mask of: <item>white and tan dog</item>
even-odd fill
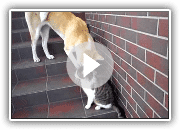
[[[39,62],[40,60],[37,55],[36,51],[36,47],[37,41],[40,35],[41,35],[42,39],[42,46],[46,56],[48,59],[52,59],[55,57],[52,55],[50,55],[47,47],[47,43],[49,36],[49,31],[51,27],[64,41],[64,50],[75,66],[77,68],[79,68],[79,66],[83,65],[83,53],[85,53],[95,60],[103,60],[104,58],[98,54],[94,45],[94,42],[91,36],[88,32],[88,29],[86,23],[81,19],[70,12],[25,12],[25,16],[31,37],[32,42],[31,47],[32,45],[32,50],[33,58],[34,62]],[[76,52],[76,54],[77,58],[74,57],[71,52]],[[75,49],[76,45],[78,47]]]

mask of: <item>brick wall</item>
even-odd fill
[[[86,21],[90,26],[91,35],[95,38],[96,41],[101,43],[108,47],[113,57],[114,61],[114,69],[112,79],[111,79],[118,91],[118,98],[124,108],[125,112],[127,118],[168,118],[169,115],[168,110],[168,91],[169,93],[168,84],[168,42],[168,23],[169,11],[165,12],[86,12]]]

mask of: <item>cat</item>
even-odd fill
[[[114,97],[111,86],[107,83],[106,83],[102,86],[98,87],[101,81],[97,80],[97,74],[97,72],[95,71],[93,71],[90,73],[84,78],[82,73],[83,71],[83,67],[81,67],[76,71],[75,76],[79,81],[81,85],[81,87],[86,94],[88,98],[87,101],[87,105],[84,107],[87,109],[89,109],[91,106],[93,102],[97,105],[95,108],[95,110],[100,110],[102,108],[108,109],[113,108],[118,114],[118,118],[123,118],[119,109],[114,103]],[[103,77],[103,76],[100,78],[98,78],[99,79],[102,79]]]

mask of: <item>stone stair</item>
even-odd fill
[[[48,44],[49,52],[55,56],[55,59],[51,60],[47,59],[42,48],[41,43],[41,37],[39,40],[37,46],[37,54],[40,58],[42,62],[36,63],[33,62],[31,47],[31,42],[29,33],[26,22],[24,16],[24,12],[12,12],[12,44],[11,53],[12,57],[11,70],[11,114],[12,112],[11,119],[19,118],[17,119],[26,118],[88,118],[117,118],[117,114],[113,109],[105,110],[105,109],[98,111],[94,110],[95,106],[94,104],[89,110],[83,109],[86,104],[87,98],[85,94],[80,87],[73,83],[69,77],[67,73],[66,66],[66,61],[67,57],[63,49],[64,45],[63,40],[52,30],[50,30],[50,38]],[[85,20],[84,13],[74,13],[78,16]]]

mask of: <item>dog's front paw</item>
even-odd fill
[[[37,56],[36,58],[33,58],[34,62],[40,62],[40,60]]]
[[[50,59],[54,59],[54,56],[52,55],[48,55],[47,58]]]
[[[92,106],[89,105],[86,105],[85,108],[88,109]]]

